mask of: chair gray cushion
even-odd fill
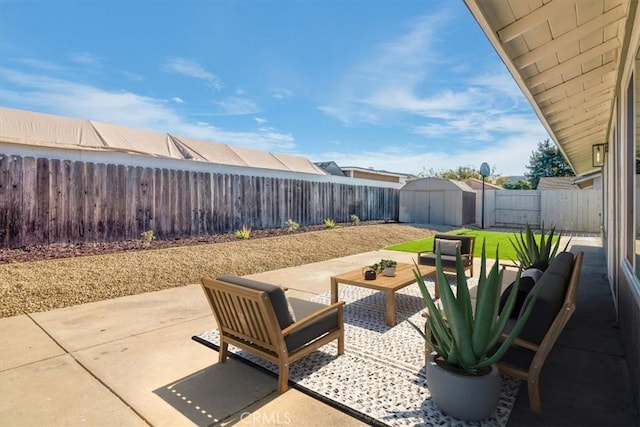
[[[467,253],[467,254],[471,252],[471,243],[473,239],[473,236],[456,235],[444,234],[436,234],[434,237],[434,244],[432,248],[432,252],[435,252],[435,239],[453,240],[462,242],[460,250],[463,254]]]
[[[289,311],[286,297],[284,291],[281,287],[271,284],[257,281],[236,276],[227,275],[217,276],[217,280],[218,280],[256,290],[265,291],[269,297],[281,329],[285,328],[292,324],[293,320]]]
[[[521,277],[529,277],[533,279],[534,283],[538,281],[542,275],[543,271],[539,269],[535,268],[528,268],[521,273]]]
[[[456,256],[456,250],[459,249],[461,250],[462,242],[459,240],[455,240],[443,239],[435,238],[434,242],[435,246],[434,252],[437,252],[438,247],[442,255],[449,255]]]
[[[325,334],[338,328],[338,309],[321,316],[300,329],[292,333],[285,337],[285,342],[289,351],[293,351],[318,338]],[[296,298],[290,298],[289,301],[297,319],[301,320],[305,317],[318,311],[326,307],[325,305]]]

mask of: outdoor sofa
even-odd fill
[[[520,316],[532,300],[535,294],[539,291],[531,313],[518,337],[504,356],[498,366],[501,372],[527,381],[530,406],[536,413],[541,411],[539,388],[540,373],[547,356],[576,308],[576,296],[584,252],[578,252],[575,256],[570,252],[561,252],[551,262],[546,270],[540,274],[538,280],[527,280],[532,276],[539,276],[530,269],[522,272],[521,286],[517,300],[521,300],[521,307],[515,307],[505,329],[505,333],[511,330]],[[502,295],[501,300],[503,303],[510,290],[511,284]]]

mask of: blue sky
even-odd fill
[[[522,175],[536,144],[549,136],[462,1],[388,0],[145,0],[56,0],[0,0],[0,105],[93,120],[264,150],[302,155],[314,161],[335,161],[342,166],[359,166],[408,173],[471,166],[478,168],[486,160],[500,175]]]

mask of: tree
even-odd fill
[[[503,177],[499,176],[495,178],[494,183],[494,184],[502,187],[509,179],[508,177]]]
[[[531,185],[528,181],[520,180],[514,183],[505,183],[503,184],[503,188],[507,189],[528,190],[532,189]]]
[[[451,169],[443,171],[436,171],[432,168],[427,171],[425,169],[421,175],[425,177],[435,177],[444,179],[459,180],[461,181],[470,178],[483,179],[478,170],[471,166],[460,166],[455,169]]]
[[[530,171],[525,174],[533,189],[537,188],[539,181],[541,177],[552,177],[575,176],[572,169],[556,146],[547,139],[542,142],[538,142],[537,149],[530,155],[529,164],[525,167]]]

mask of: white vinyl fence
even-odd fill
[[[546,228],[553,226],[558,230],[581,232],[601,232],[602,204],[602,195],[601,190],[485,190],[484,217],[484,227],[519,227],[528,224],[539,228],[543,222]],[[476,223],[481,225],[483,206],[481,189],[476,193]]]

